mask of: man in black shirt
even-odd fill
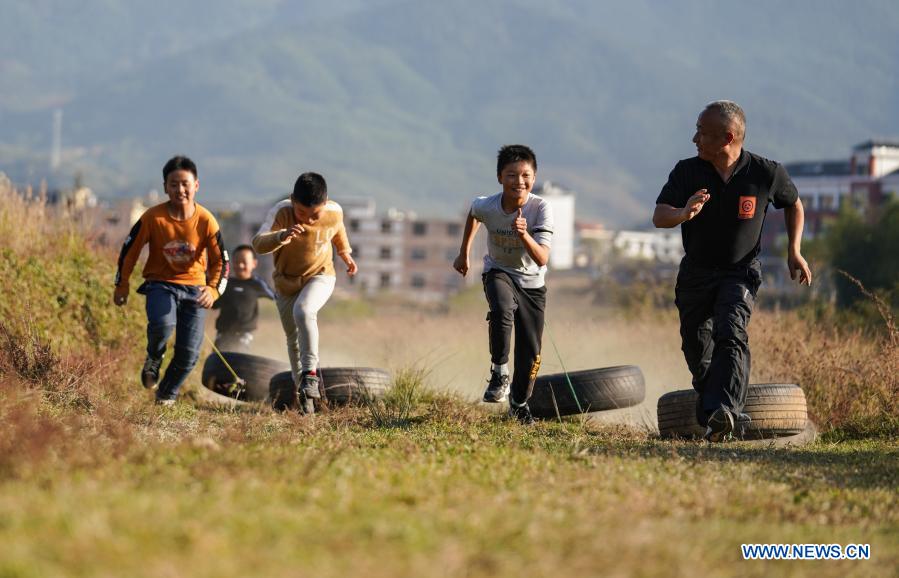
[[[234,249],[232,257],[232,275],[229,279],[227,289],[212,307],[221,311],[216,321],[217,336],[215,343],[220,350],[247,352],[253,339],[253,332],[257,329],[258,307],[257,299],[261,298],[274,299],[273,292],[265,282],[254,275],[254,271],[257,265],[257,258],[254,249],[248,245],[241,245]]]
[[[784,211],[788,240],[788,267],[792,278],[809,286],[812,277],[808,264],[799,251],[805,214],[796,189],[782,165],[744,150],[745,116],[742,109],[732,101],[714,101],[699,115],[693,139],[698,155],[678,162],[658,197],[652,223],[658,228],[671,228],[680,225],[686,255],[681,263],[675,290],[684,355],[693,377],[693,386],[699,394],[696,419],[706,428],[706,440],[721,441],[734,431],[737,422],[745,420],[742,411],[746,397],[750,372],[750,354],[746,330],[761,280],[761,271],[758,257],[762,228],[769,203]]]

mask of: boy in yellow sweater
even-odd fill
[[[141,373],[141,380],[145,388],[156,389],[156,403],[163,405],[173,405],[181,386],[197,361],[202,341],[206,312],[225,289],[230,266],[217,221],[209,211],[194,201],[199,184],[196,165],[186,156],[174,156],[163,167],[164,187],[169,200],[147,210],[133,226],[121,249],[115,281],[114,304],[124,306],[129,296],[129,279],[144,245],[149,243],[149,255],[143,270],[144,282],[137,291],[146,296],[147,328],[147,357]],[[167,342],[174,330],[176,336],[174,356],[160,383],[158,378]]]
[[[272,208],[252,241],[253,246],[259,254],[274,253],[274,268],[273,279],[276,295],[276,302],[286,336],[288,353],[296,386],[303,401],[303,408],[306,413],[314,413],[313,400],[319,398],[318,353],[319,340],[317,314],[333,293],[336,281],[331,244],[335,247],[338,255],[345,263],[348,275],[353,276],[357,271],[344,225],[342,208],[335,202],[328,199],[326,180],[318,173],[308,172],[298,177],[291,197],[280,202]]]

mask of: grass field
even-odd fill
[[[767,576],[771,575],[894,576],[899,560],[899,507],[897,503],[899,446],[890,440],[819,443],[809,447],[789,449],[658,441],[638,431],[617,426],[545,423],[529,430],[475,407],[446,398],[425,399],[409,422],[376,427],[363,408],[310,418],[265,413],[233,413],[182,403],[167,412],[137,401],[111,415],[78,418],[36,417],[28,424],[29,393],[12,402],[7,391],[3,406],[8,433],[20,440],[13,452],[5,443],[0,486],[0,576],[510,576],[643,575]],[[741,560],[740,543],[871,544],[871,560],[831,562],[762,562]]]
[[[156,408],[136,381],[144,346],[138,297],[124,311],[112,309],[107,298],[71,287],[104,287],[112,277],[112,257],[67,234],[65,247],[52,246],[43,231],[32,231],[26,244],[18,227],[32,209],[4,197],[0,234],[8,261],[33,267],[29,283],[1,277],[0,397],[0,577],[93,576],[369,576],[895,576],[899,561],[899,443],[896,433],[896,348],[880,333],[847,332],[789,314],[758,313],[753,320],[754,379],[801,382],[823,435],[812,446],[782,448],[746,443],[716,445],[658,440],[654,433],[654,400],[663,392],[687,387],[688,379],[678,348],[676,321],[670,310],[627,317],[593,306],[585,286],[561,284],[550,297],[549,329],[568,370],[634,362],[642,367],[647,381],[647,402],[598,421],[544,422],[526,429],[474,401],[487,378],[485,313],[476,295],[439,312],[389,304],[359,311],[336,302],[322,315],[323,365],[380,365],[403,377],[402,392],[385,401],[398,417],[384,420],[367,408],[349,408],[311,417],[255,409],[234,411],[204,404],[194,395],[196,375],[174,408]],[[742,543],[871,544],[870,561],[744,561],[739,547]],[[281,333],[267,304],[256,344],[258,353],[282,358]],[[543,372],[559,371],[562,365],[547,339]]]

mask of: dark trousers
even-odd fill
[[[524,405],[530,398],[541,360],[541,349],[546,297],[546,288],[528,289],[521,288],[510,275],[502,271],[492,270],[483,275],[484,288],[489,307],[488,320],[489,341],[491,360],[494,364],[508,364],[513,328],[515,337],[514,368],[511,385],[511,401],[516,405]]]
[[[689,263],[686,257],[681,264],[675,289],[676,303],[679,312],[683,354],[693,377],[693,387],[700,394],[696,417],[701,425],[706,425],[708,416],[716,409],[723,407],[737,414],[741,412],[746,401],[751,364],[747,328],[761,278],[760,263],[755,259],[749,265],[724,268],[708,268]]]
[[[146,311],[148,320],[147,333],[147,353],[150,358],[161,359],[166,349],[166,343],[174,330],[175,340],[174,356],[159,384],[156,395],[157,399],[175,399],[182,385],[197,362],[202,343],[206,310],[197,304],[196,300],[199,294],[199,287],[147,280],[137,291],[146,296]]]

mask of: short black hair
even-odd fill
[[[247,251],[251,252],[254,258],[257,258],[257,253],[251,245],[246,244],[242,244],[236,247],[235,247],[231,254],[235,255],[241,251]]]
[[[327,185],[323,176],[314,172],[307,172],[300,175],[296,180],[291,198],[294,201],[308,207],[312,207],[320,205],[327,201]]]
[[[536,173],[537,167],[537,161],[535,153],[528,146],[517,144],[515,145],[504,145],[499,149],[497,157],[497,176],[501,175],[504,167],[510,164],[522,161],[529,162]]]
[[[197,166],[189,157],[181,155],[176,155],[166,162],[163,168],[164,183],[166,181],[169,174],[175,171],[182,170],[186,170],[192,173],[196,179],[198,176]]]

